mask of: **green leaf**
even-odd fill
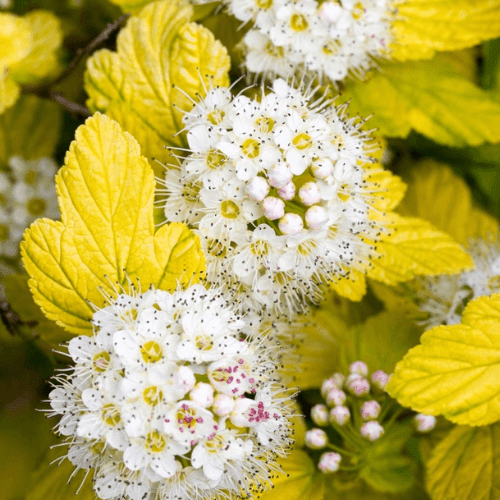
[[[499,79],[500,61],[500,38],[483,43],[483,58],[482,65],[481,84],[484,89],[496,89],[500,83]]]
[[[100,308],[106,303],[102,290],[113,297],[117,292],[112,283],[127,287],[129,279],[138,279],[143,290],[152,285],[157,288],[172,290],[199,278],[205,267],[205,260],[198,237],[182,223],[165,224],[155,232],[153,210],[155,186],[153,170],[140,152],[139,143],[129,134],[123,132],[118,124],[106,116],[99,113],[88,119],[76,132],[76,138],[66,156],[65,165],[57,174],[56,181],[61,214],[61,222],[44,219],[36,221],[26,232],[21,247],[24,265],[30,277],[29,285],[35,300],[49,319],[55,321],[69,332],[77,334],[92,334],[90,320],[94,311],[90,302]]]
[[[396,368],[386,390],[403,405],[425,414],[442,415],[454,423],[477,426],[490,424],[500,420],[500,293],[489,297],[484,296],[469,303],[463,313],[462,324],[436,327],[424,333],[421,339],[421,345],[410,350]]]
[[[439,143],[451,146],[479,145],[488,142],[500,142],[500,104],[494,100],[491,94],[475,85],[443,59],[436,57],[429,61],[386,64],[367,81],[354,82],[348,85],[343,94],[343,99],[351,101],[350,110],[363,116],[373,115],[369,122],[371,126],[378,128],[381,135],[392,137],[406,137],[413,129]]]
[[[500,423],[478,428],[463,426],[457,426],[436,446],[427,465],[426,486],[433,500],[500,500],[500,477],[498,473],[500,469]]]

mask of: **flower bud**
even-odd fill
[[[231,396],[224,394],[219,393],[215,396],[213,404],[212,410],[215,415],[223,417],[231,414],[234,409],[235,405],[235,401]]]
[[[365,362],[360,361],[356,361],[351,364],[349,368],[350,369],[350,373],[355,373],[359,374],[364,377],[368,377],[368,367]]]
[[[250,198],[255,201],[261,201],[269,194],[270,187],[266,179],[260,176],[256,176],[247,184],[246,191],[249,197]]]
[[[328,220],[328,215],[325,209],[318,205],[316,205],[311,207],[306,211],[305,216],[305,220],[307,225],[309,229],[317,230],[321,229]]]
[[[345,385],[348,386],[352,381],[361,379],[364,377],[360,374],[358,373],[352,373],[346,378],[345,383]]]
[[[343,375],[338,373],[336,373],[331,377],[323,381],[321,387],[321,394],[324,399],[326,396],[330,391],[331,390],[335,388],[340,389],[342,388],[343,380]],[[338,374],[341,377],[337,377]]]
[[[422,433],[426,433],[431,431],[435,428],[437,420],[434,416],[422,414],[418,414],[413,417],[413,421],[416,431]]]
[[[271,220],[281,219],[285,213],[285,206],[284,202],[279,198],[270,196],[263,199],[263,209],[265,217]]]
[[[372,374],[371,380],[375,387],[381,390],[384,390],[389,380],[389,375],[383,371],[382,370],[378,370]]]
[[[328,437],[325,431],[319,428],[315,428],[310,430],[306,432],[305,437],[305,444],[308,448],[313,449],[323,449],[328,443]]]
[[[209,384],[200,382],[191,390],[190,395],[190,399],[198,405],[204,408],[212,406],[214,399],[214,391],[213,387]]]
[[[315,205],[321,201],[321,196],[319,188],[316,182],[307,182],[300,187],[298,195],[300,200],[304,205],[309,206]]]
[[[368,395],[370,392],[370,382],[366,379],[363,378],[354,380],[347,384],[347,389],[355,396],[360,397]]]
[[[278,224],[280,230],[283,234],[288,235],[293,235],[298,234],[302,231],[303,227],[303,223],[302,219],[299,215],[292,213],[288,213],[283,217],[281,218]]]
[[[311,167],[311,172],[314,177],[318,179],[325,179],[333,174],[334,168],[332,163],[329,159],[324,158],[314,161]]]
[[[369,441],[373,442],[377,440],[384,434],[384,430],[382,426],[376,421],[369,421],[362,425],[360,429],[360,432],[363,438]]]
[[[375,420],[380,416],[381,407],[379,403],[375,400],[371,400],[364,403],[361,408],[361,413],[363,420],[367,421],[371,420]]]
[[[290,200],[294,198],[296,191],[296,187],[294,183],[290,182],[278,190],[278,195],[284,200]]]
[[[329,418],[329,414],[327,406],[322,404],[318,404],[311,408],[311,418],[316,425],[323,426],[327,425]]]
[[[194,386],[196,382],[196,379],[192,369],[186,366],[180,366],[176,371],[173,376],[174,388],[181,393],[185,394],[189,392]]]
[[[339,470],[340,463],[342,458],[340,454],[333,452],[326,452],[321,455],[318,465],[318,469],[322,472],[326,474],[335,472]]]
[[[345,403],[346,399],[346,394],[341,390],[336,388],[332,388],[328,393],[325,399],[328,406],[337,406],[342,405]]]
[[[285,162],[280,162],[268,169],[267,174],[270,185],[278,189],[282,188],[288,184],[293,178],[293,174],[290,168]]]
[[[340,426],[344,426],[350,419],[350,409],[345,406],[336,406],[330,410],[329,419],[330,423],[339,425]]]

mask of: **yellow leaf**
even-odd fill
[[[285,474],[281,474],[275,479],[273,479],[274,488],[260,497],[260,500],[322,500],[325,492],[325,476],[316,470],[313,462],[305,451],[295,449],[289,457],[281,461],[282,466]]]
[[[53,156],[59,137],[61,122],[61,108],[55,103],[30,95],[23,95],[16,104],[0,116],[0,144],[4,145],[0,149],[0,167],[6,167],[8,159],[12,156],[19,155],[27,160],[31,160],[47,156]]]
[[[500,420],[500,294],[489,297],[481,297],[469,303],[465,309],[462,324],[458,325],[436,327],[424,333],[421,339],[421,345],[411,349],[397,366],[387,388],[388,392],[404,406],[408,406],[419,412],[434,415],[442,415],[453,422],[466,425],[486,425]]]
[[[163,146],[181,147],[186,145],[184,134],[177,135],[183,127],[181,110],[190,110],[193,104],[185,94],[196,100],[210,86],[225,86],[229,84],[228,73],[230,62],[225,48],[217,41],[209,30],[197,24],[188,22],[192,15],[192,7],[180,0],[151,3],[144,8],[137,17],[132,17],[118,36],[116,53],[105,50],[98,51],[89,59],[85,79],[85,88],[89,96],[87,103],[92,110],[104,112],[117,121],[140,142],[144,156],[157,158],[166,164],[169,154]],[[161,169],[155,166],[159,175]]]
[[[399,282],[406,281],[417,275],[423,275],[430,276],[442,274],[452,274],[471,268],[473,264],[470,257],[459,244],[446,234],[434,228],[429,222],[415,218],[405,218],[393,213],[384,217],[384,224],[389,233],[383,233],[376,244],[376,248],[379,255],[372,260],[372,266],[368,270],[368,277],[389,284],[395,284]]]
[[[366,278],[365,273],[353,268],[346,276],[339,277],[336,281],[330,283],[330,288],[339,295],[353,301],[360,302],[366,293]]]
[[[138,11],[147,4],[152,2],[152,0],[110,0],[110,2],[114,4],[119,6],[124,12],[131,12],[133,13]]]
[[[364,117],[373,114],[369,124],[379,129],[381,134],[391,137],[406,137],[413,129],[439,143],[451,146],[479,145],[488,142],[500,142],[500,104],[496,102],[491,94],[472,83],[443,59],[437,57],[430,61],[385,64],[367,81],[353,81],[345,88],[342,98],[351,102],[350,111]]]
[[[26,57],[32,47],[32,34],[30,25],[27,20],[10,13],[0,13],[0,74],[6,68]]]
[[[425,59],[430,58],[438,51],[451,51],[473,46],[483,41],[500,36],[500,0],[398,0],[396,4],[399,20],[393,23],[395,42],[392,48],[392,57],[400,60],[413,59]]]
[[[19,87],[6,72],[0,71],[0,114],[1,114],[14,105],[18,98],[20,93],[20,89]]]
[[[495,424],[479,428],[473,428],[466,426],[457,426],[436,446],[427,465],[426,486],[433,500],[500,500],[500,477],[498,473],[500,465],[500,424]]]
[[[477,207],[473,202],[470,190],[465,181],[454,173],[450,167],[432,160],[425,160],[416,164],[411,174],[408,191],[398,210],[402,215],[408,216],[413,215],[427,220],[437,228],[447,233],[461,243],[467,245],[470,238],[482,237],[486,239],[490,236],[498,234],[499,230],[497,221]]]
[[[63,42],[63,35],[59,19],[55,15],[48,11],[40,11],[29,12],[24,18],[28,23],[30,27],[33,39],[31,50],[23,59],[10,68],[11,74],[16,82],[23,85],[34,84],[44,79],[55,75],[60,71],[61,67],[57,53]]]
[[[368,170],[365,179],[369,182],[374,184],[376,188],[372,188],[371,192],[376,195],[373,199],[374,203],[370,206],[375,210],[381,212],[390,211],[396,208],[404,197],[407,189],[406,185],[401,178],[380,167],[378,170],[377,168]]]
[[[117,123],[98,113],[76,130],[76,138],[66,155],[65,164],[56,177],[62,222],[55,222],[47,219],[37,220],[25,234],[25,240],[21,245],[24,265],[30,277],[29,285],[35,300],[46,315],[71,333],[88,335],[92,330],[89,320],[94,312],[88,301],[101,308],[106,302],[97,287],[101,286],[108,294],[115,294],[110,282],[127,285],[127,277],[139,279],[143,290],[151,285],[168,290],[176,289],[177,283],[186,284],[204,270],[205,261],[198,238],[183,224],[177,223],[163,226],[155,233],[153,217],[154,174],[146,159],[140,155],[140,147],[135,139],[122,131]]]

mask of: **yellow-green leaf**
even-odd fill
[[[211,32],[202,26],[189,22],[193,12],[190,5],[180,0],[150,3],[136,17],[132,17],[117,38],[117,53],[106,50],[98,51],[89,59],[85,79],[85,88],[89,96],[87,103],[92,110],[104,112],[117,121],[139,141],[144,155],[168,162],[168,153],[163,146],[181,147],[186,145],[183,134],[176,135],[182,130],[182,112],[191,109],[192,103],[186,94],[196,100],[210,85],[225,86],[229,84],[228,73],[230,62],[225,48],[216,40]],[[161,168],[157,166],[157,173],[161,174]]]
[[[421,339],[421,345],[411,349],[397,366],[388,386],[388,392],[404,406],[408,406],[419,412],[435,415],[441,414],[453,422],[468,425],[486,425],[500,420],[500,294],[489,297],[481,297],[469,303],[466,308],[460,325],[440,326],[425,332]]]
[[[17,83],[15,83],[11,77],[6,73],[2,71],[0,74],[0,114],[1,114],[14,105],[18,98],[20,93],[20,89]]]
[[[429,222],[415,218],[405,218],[393,213],[387,215],[384,219],[388,232],[381,235],[380,240],[375,244],[379,257],[373,259],[372,266],[368,271],[368,277],[389,284],[395,284],[399,282],[406,281],[417,275],[425,275],[430,276],[442,274],[453,274],[472,267],[472,260],[459,244],[446,234],[434,228]]]
[[[1,12],[0,15],[0,69],[2,73],[4,69],[26,57],[32,47],[33,36],[29,22],[25,19],[10,13]]]
[[[337,278],[335,282],[330,282],[330,288],[339,295],[353,301],[358,302],[362,300],[366,293],[366,278],[365,273],[353,268],[347,275]]]
[[[372,192],[378,194],[374,198],[374,202],[371,206],[378,211],[390,211],[396,208],[404,197],[407,189],[406,185],[401,178],[384,169],[380,165],[380,168],[375,168],[368,170],[365,179],[369,182],[375,184],[376,187],[373,188]]]
[[[466,426],[457,426],[436,446],[427,465],[426,484],[432,500],[500,500],[500,477],[498,473],[500,466],[500,424],[494,424],[478,428],[474,428]]]
[[[139,278],[142,290],[151,285],[168,290],[176,289],[177,283],[186,284],[203,271],[205,262],[198,238],[182,223],[165,225],[155,232],[153,209],[155,181],[152,168],[141,154],[139,145],[133,137],[123,132],[118,124],[107,117],[98,113],[76,130],[76,138],[66,155],[65,164],[56,177],[62,223],[44,219],[35,222],[26,233],[21,248],[24,265],[30,277],[29,285],[35,300],[46,315],[71,333],[80,334],[91,333],[90,319],[93,311],[89,301],[101,308],[106,301],[97,287],[101,287],[112,296],[115,292],[111,283],[118,282],[125,287],[128,277],[133,280]]]
[[[406,137],[412,129],[417,131],[439,143],[451,146],[479,145],[488,142],[500,142],[500,103],[496,102],[491,94],[475,85],[443,59],[437,57],[432,60],[426,61],[386,64],[367,81],[351,82],[344,91],[343,98],[351,101],[350,110],[354,113],[366,116],[373,114],[369,124],[379,129],[381,134],[391,137]]]
[[[57,53],[63,42],[63,34],[58,17],[48,11],[31,11],[24,18],[29,24],[33,39],[31,50],[23,60],[11,66],[10,71],[14,80],[18,83],[23,85],[34,84],[46,78],[56,75],[61,69],[61,65]]]
[[[406,216],[413,215],[427,220],[437,228],[447,233],[461,243],[467,246],[470,238],[482,237],[487,238],[492,235],[498,234],[498,223],[494,218],[474,205],[470,190],[465,181],[454,173],[450,167],[432,160],[426,160],[416,164],[412,171],[407,193],[402,203],[398,208],[398,212]]]
[[[0,168],[6,168],[8,160],[11,156],[19,155],[26,159],[31,160],[45,156],[53,156],[59,136],[61,121],[61,108],[56,104],[47,100],[43,100],[31,95],[23,95],[12,108],[0,115],[0,155]]]
[[[397,0],[398,20],[392,24],[396,41],[392,47],[392,56],[401,60],[431,58],[438,51],[456,50],[476,45],[482,41],[500,36],[500,1],[496,0]]]

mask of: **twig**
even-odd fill
[[[51,87],[46,87],[28,86],[23,88],[23,93],[32,94],[44,99],[48,99],[58,103],[63,108],[72,113],[87,117],[91,116],[90,110],[83,105],[75,102],[68,99],[60,92],[52,90]]]

